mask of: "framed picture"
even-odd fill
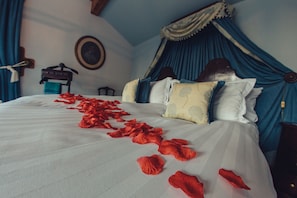
[[[76,42],[75,49],[75,55],[79,63],[84,67],[88,69],[93,70],[100,68],[103,64],[105,60],[105,51],[104,47],[100,41],[96,38],[92,36],[83,36]]]

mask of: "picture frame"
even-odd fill
[[[96,38],[92,36],[87,35],[82,37],[77,40],[75,47],[75,54],[76,58],[80,64],[81,65],[87,69],[94,70],[98,69],[103,66],[103,65],[105,61],[105,56],[106,56],[104,47],[102,43]]]

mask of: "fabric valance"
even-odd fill
[[[161,29],[161,35],[162,39],[164,37],[169,40],[178,41],[186,39],[194,35],[200,31],[205,27],[214,19],[218,18],[231,17],[232,15],[233,8],[229,5],[228,5],[224,2],[218,2],[211,5],[192,14],[166,26]]]

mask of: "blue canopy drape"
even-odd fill
[[[20,97],[20,81],[10,83],[12,73],[7,69],[2,69],[8,65],[13,65],[19,62],[20,48],[20,35],[21,27],[22,15],[24,0],[0,0],[0,16],[1,14],[0,21],[0,98],[3,102],[11,100]],[[14,68],[17,70],[19,68]]]
[[[150,76],[154,80],[156,80],[162,68],[168,66],[172,68],[178,79],[185,79],[192,80],[196,79],[210,60],[216,58],[227,58],[230,62],[231,66],[236,72],[239,77],[244,78],[257,78],[256,87],[264,87],[263,91],[257,101],[256,109],[259,119],[257,123],[260,134],[260,146],[264,153],[274,151],[277,149],[280,133],[280,122],[297,122],[297,105],[296,101],[297,95],[297,82],[287,82],[284,78],[296,78],[296,73],[280,63],[273,57],[258,47],[246,37],[234,23],[230,17],[224,17],[215,19],[204,28],[196,34],[187,39],[177,41],[167,40],[162,54],[158,59],[154,67],[150,69],[146,76]],[[233,39],[258,58],[251,56],[235,45],[233,41],[226,37],[214,24],[217,24],[233,38]],[[286,105],[283,110],[280,105],[284,99]]]

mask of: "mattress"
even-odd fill
[[[167,107],[163,104],[144,103],[146,104],[120,102],[117,106],[131,115],[122,116],[126,120],[135,120],[163,130],[163,138],[168,140],[180,138],[188,141],[190,148],[197,152],[197,156],[190,160],[182,161],[171,155],[164,155],[159,152],[157,144],[141,144],[133,143],[129,137],[113,138],[107,134],[115,129],[97,128],[83,128],[79,127],[83,114],[74,108],[78,104],[66,104],[54,101],[59,95],[53,94],[51,95],[41,95],[27,96],[8,102],[0,104],[0,197],[7,198],[19,197],[28,198],[114,198],[154,198],[177,198],[189,196],[180,188],[176,188],[168,182],[169,178],[178,171],[194,176],[203,184],[205,198],[241,198],[246,197],[253,198],[276,197],[276,195],[270,170],[266,160],[258,145],[258,131],[255,124],[230,121],[217,121],[204,125],[198,125],[188,121],[161,117]],[[159,174],[153,175],[144,174],[136,160],[143,156],[151,156],[155,154],[161,156],[165,162],[163,169]],[[219,169],[230,170],[241,178],[250,190],[235,187],[225,178],[218,174]],[[84,96],[84,97],[113,101],[122,99],[116,96]],[[111,125],[118,128],[123,127],[123,123],[115,120],[110,120]]]

